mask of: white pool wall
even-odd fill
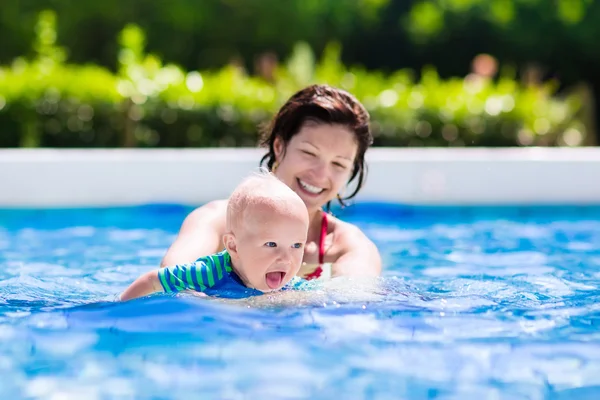
[[[263,149],[208,148],[202,149],[0,149],[0,207],[76,207],[121,206],[161,203],[197,205],[228,196],[239,180],[258,167]],[[500,205],[567,204],[577,205],[600,204],[600,147],[575,148],[372,148],[366,153],[369,170],[366,184],[355,201],[377,201],[419,205]]]

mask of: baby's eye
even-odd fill
[[[266,241],[265,246],[270,247],[277,247],[276,243],[274,242],[267,242]]]
[[[301,243],[296,243],[292,246],[297,249],[299,248],[302,248],[303,244]]]

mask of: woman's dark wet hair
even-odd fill
[[[344,201],[353,198],[361,189],[366,178],[365,152],[372,143],[373,139],[369,124],[370,116],[364,107],[354,96],[343,90],[326,85],[311,85],[295,93],[280,109],[278,113],[265,128],[262,133],[261,145],[268,148],[268,153],[264,155],[260,162],[261,167],[266,160],[268,169],[272,170],[275,160],[274,144],[277,137],[283,140],[285,150],[293,136],[297,134],[305,122],[314,121],[318,123],[343,125],[355,134],[358,148],[351,175],[348,184],[357,179],[356,187],[353,192],[343,198],[337,198],[343,207]],[[330,203],[326,206],[329,210]]]

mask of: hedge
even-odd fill
[[[251,76],[235,65],[227,65],[218,70],[186,71],[176,65],[163,63],[158,57],[144,52],[145,33],[134,24],[125,27],[118,38],[120,47],[118,68],[115,72],[99,66],[70,64],[66,59],[64,50],[56,44],[55,16],[52,11],[41,12],[36,30],[35,57],[19,57],[10,65],[0,67],[0,147],[167,147],[256,146],[258,126],[269,119],[293,92],[311,83],[327,83],[350,91],[366,106],[371,115],[376,146],[501,146],[524,145],[578,145],[585,139],[586,130],[579,116],[582,104],[577,95],[558,96],[553,82],[534,86],[523,86],[508,69],[495,80],[476,77],[441,79],[432,66],[421,71],[418,78],[411,70],[401,70],[388,74],[355,66],[347,67],[340,62],[341,47],[335,43],[329,44],[318,61],[307,44],[298,43],[290,60],[277,67],[274,81],[270,82],[258,76]]]

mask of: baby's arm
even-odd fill
[[[201,270],[206,268],[206,263],[199,261],[194,263],[162,268],[148,272],[136,279],[123,293],[120,297],[121,301],[125,301],[159,292],[176,292],[188,289],[194,290],[201,293],[207,289],[202,278]]]
[[[163,290],[162,286],[159,279],[157,270],[147,272],[138,278],[121,294],[120,299],[121,301],[125,301],[149,295],[158,292],[162,292]]]

